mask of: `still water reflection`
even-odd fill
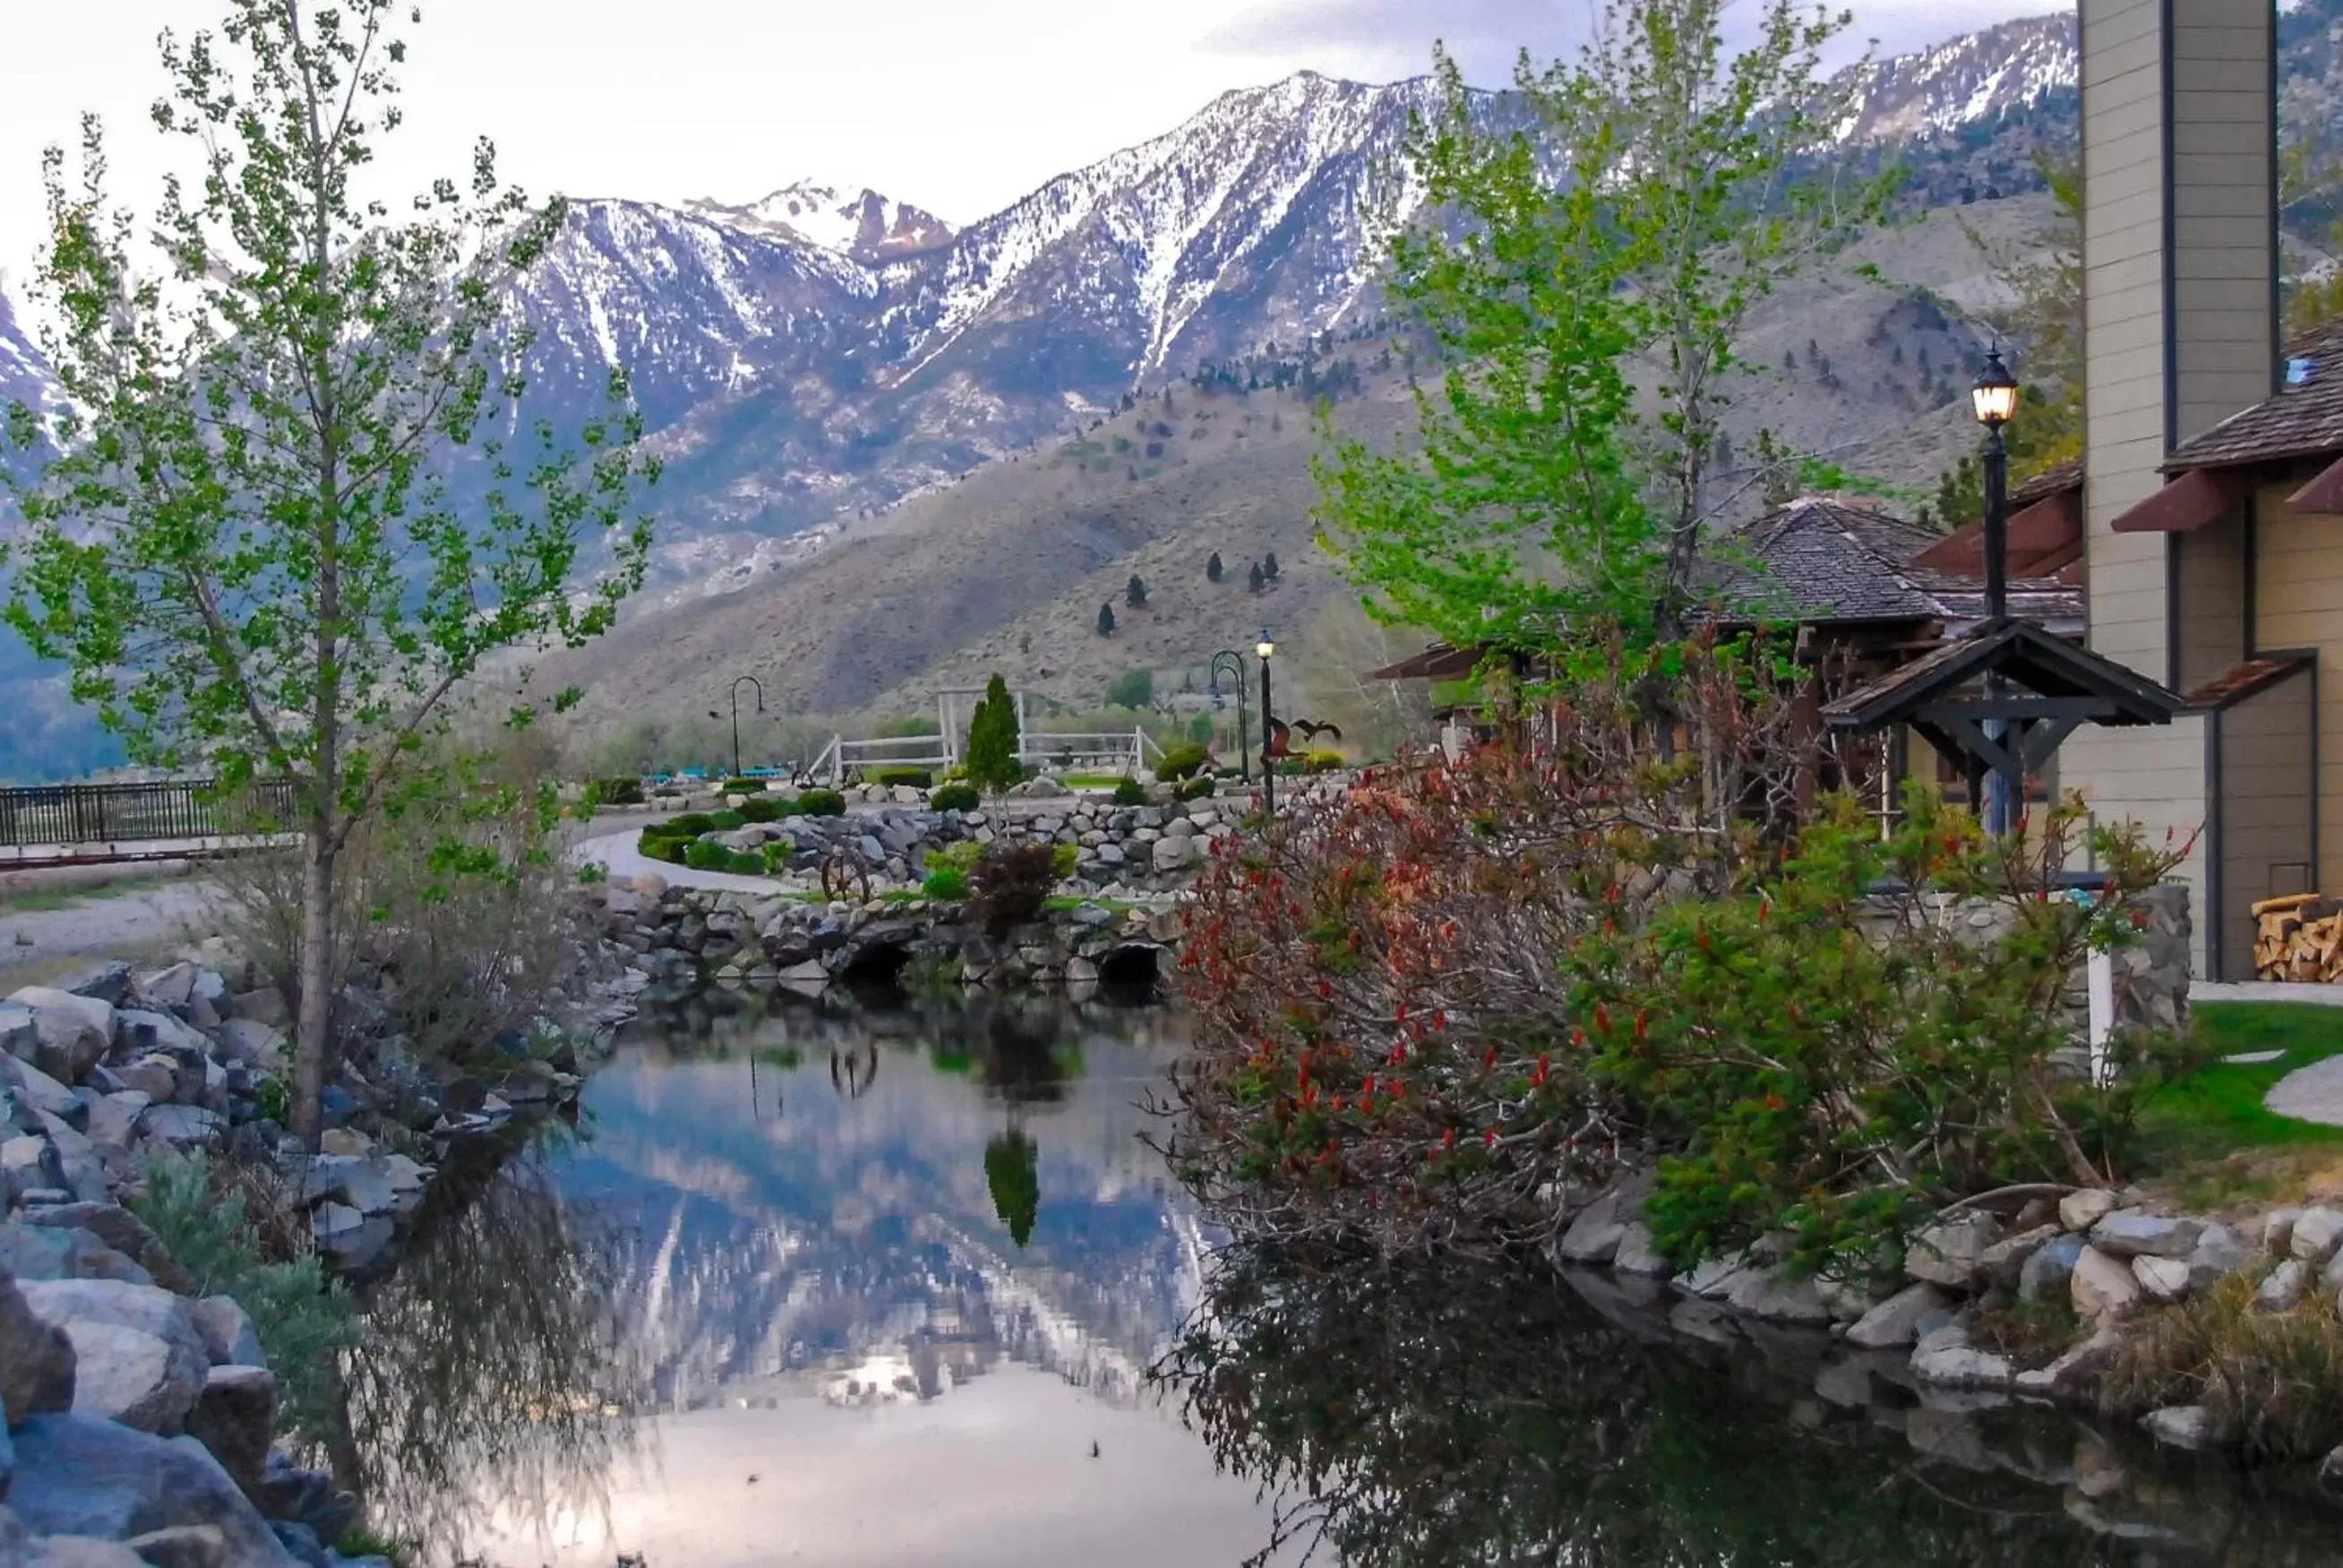
[[[1180,1047],[1179,1014],[1097,1003],[879,1003],[837,997],[821,1003],[697,1002],[659,1018],[589,1085],[581,1123],[445,1189],[395,1277],[376,1294],[353,1387],[350,1472],[364,1478],[386,1531],[426,1542],[429,1562],[685,1568],[764,1564],[1207,1565],[1317,1561],[1426,1568],[1455,1563],[1720,1564],[2328,1563],[2343,1521],[2302,1492],[2164,1459],[2068,1416],[2000,1412],[1905,1388],[1894,1360],[1854,1361],[1820,1338],[1743,1331],[1702,1312],[1529,1270],[1387,1269],[1348,1259],[1221,1251],[1143,1142],[1143,1100]]]

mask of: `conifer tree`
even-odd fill
[[[1111,636],[1116,629],[1116,622],[1111,601],[1101,603],[1097,620],[1097,631],[1100,636]]]
[[[1262,565],[1262,575],[1268,581],[1274,581],[1279,578],[1280,568],[1275,552],[1272,550],[1265,553]]]
[[[1125,600],[1128,607],[1134,608],[1145,608],[1147,604],[1147,590],[1142,579],[1138,574],[1132,574],[1128,580],[1125,592]]]
[[[1222,580],[1224,574],[1224,568],[1221,555],[1215,550],[1211,556],[1206,568],[1208,581],[1217,584]]]
[[[997,672],[990,676],[986,691],[972,718],[969,739],[967,768],[970,781],[981,789],[999,791],[1019,781],[1021,771],[1017,757],[1021,738],[1015,705],[1002,676]]]
[[[1250,567],[1248,581],[1249,590],[1256,594],[1262,591],[1266,579],[1265,575],[1260,563],[1256,562]]]

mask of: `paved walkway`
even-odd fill
[[[2343,985],[2287,982],[2227,982],[2192,981],[2188,991],[2191,1002],[2231,1002],[2243,1001],[2295,1003],[2329,1007],[2343,1007]]]
[[[640,828],[624,832],[585,839],[571,848],[569,853],[575,862],[601,864],[615,882],[645,873],[661,877],[669,886],[686,886],[757,893],[769,896],[782,891],[771,879],[697,869],[645,857],[638,848]]]

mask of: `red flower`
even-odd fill
[[[1487,1130],[1484,1135],[1484,1147],[1493,1149],[1496,1145],[1498,1139],[1498,1134],[1494,1127]]]

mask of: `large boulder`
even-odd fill
[[[2021,1266],[2017,1288],[2020,1298],[2027,1302],[2068,1295],[2073,1271],[2087,1243],[2080,1235],[2066,1235],[2047,1242],[2032,1252]]]
[[[68,1332],[81,1369],[73,1408],[78,1412],[111,1415],[148,1431],[176,1432],[191,1407],[212,1362],[186,1299],[158,1288],[103,1280],[27,1282],[19,1288],[35,1314]]]
[[[0,1269],[22,1281],[48,1281],[66,1279],[107,1279],[140,1284],[153,1284],[152,1275],[131,1260],[87,1231],[31,1223],[0,1223]]]
[[[233,1060],[264,1070],[278,1070],[284,1064],[285,1035],[277,1029],[263,1021],[236,1017],[223,1023],[218,1030],[221,1049]]]
[[[0,1054],[20,1060],[30,1061],[37,1050],[38,1033],[35,1019],[29,1010],[11,1004],[0,1004]]]
[[[151,1104],[140,1118],[140,1130],[147,1137],[181,1150],[209,1146],[217,1141],[227,1123],[221,1113],[197,1106],[179,1103]]]
[[[2140,1284],[2127,1261],[2087,1245],[2076,1258],[2069,1280],[2070,1302],[2077,1314],[2086,1319],[2121,1314],[2137,1303],[2141,1292]]]
[[[1924,1282],[1910,1286],[1872,1307],[1846,1331],[1847,1342],[1865,1349],[1892,1349],[1912,1344],[1922,1335],[1931,1320],[1948,1311],[1954,1300],[1936,1285]]]
[[[73,1346],[64,1331],[35,1313],[13,1279],[0,1273],[0,1405],[11,1422],[36,1415],[68,1411],[74,1402],[76,1373]]]
[[[168,1291],[183,1295],[192,1292],[196,1283],[145,1221],[116,1202],[63,1204],[41,1211],[30,1222],[47,1227],[68,1228],[88,1231],[153,1275],[155,1282]]]
[[[67,1084],[77,1083],[103,1059],[114,1041],[116,1010],[109,1002],[51,987],[24,987],[7,1000],[32,1013],[37,1036],[33,1062],[49,1076]]]
[[[1979,1281],[1985,1251],[2002,1238],[2002,1225],[1991,1214],[1969,1210],[1931,1225],[1916,1233],[1906,1252],[1905,1273],[1915,1279],[1966,1292]]]
[[[191,1301],[189,1310],[213,1365],[266,1366],[263,1347],[250,1318],[234,1299],[222,1294]]]
[[[2118,1210],[2107,1214],[2093,1225],[2089,1233],[2092,1245],[2103,1253],[2126,1260],[2141,1256],[2184,1259],[2192,1251],[2204,1227],[2203,1221],[2192,1218],[2154,1215],[2133,1210]]]
[[[1554,1255],[1564,1262],[1592,1265],[1610,1264],[1641,1201],[1638,1195],[1624,1193],[1615,1186],[1602,1192],[1582,1208],[1554,1245]]]
[[[170,1013],[128,1009],[118,1011],[116,1021],[118,1043],[123,1049],[167,1051],[176,1056],[206,1057],[212,1053],[212,1043],[204,1033]]]
[[[2315,1267],[2325,1263],[2343,1247],[2343,1211],[2322,1206],[2306,1208],[2296,1219],[2288,1239],[2290,1255]]]
[[[263,1479],[276,1426],[278,1396],[276,1378],[265,1368],[248,1365],[223,1365],[210,1368],[187,1422],[187,1432],[204,1444],[247,1495],[257,1490]]]
[[[80,1535],[119,1541],[178,1528],[212,1525],[226,1541],[226,1561],[236,1568],[297,1568],[297,1563],[217,1460],[191,1437],[168,1440],[82,1414],[45,1415],[27,1422],[15,1434],[19,1463],[9,1503],[34,1533]]]
[[[173,1435],[183,1429],[201,1391],[208,1369],[201,1349],[111,1322],[77,1318],[63,1323],[76,1354],[77,1380],[73,1408],[75,1412],[109,1419],[147,1432]]]
[[[111,1007],[120,1007],[128,1000],[133,983],[129,963],[118,960],[102,960],[58,979],[55,983],[55,989],[77,997],[102,1001]]]

